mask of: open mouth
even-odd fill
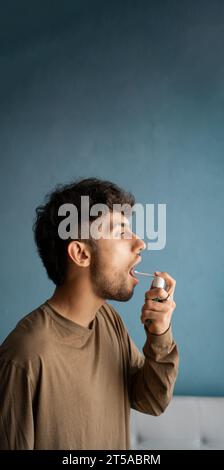
[[[133,278],[135,278],[134,271],[134,267],[130,269],[132,270],[129,271],[129,273]]]
[[[135,262],[135,263],[129,271],[130,276],[134,278],[135,280],[136,278],[135,273],[134,273],[136,266],[141,262],[141,258],[140,256],[137,262]]]

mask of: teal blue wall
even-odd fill
[[[5,6],[0,19],[1,33],[0,66],[0,168],[1,172],[0,289],[1,308],[0,323],[0,342],[6,336],[20,318],[51,296],[53,286],[48,280],[36,253],[31,230],[35,208],[42,200],[44,195],[59,182],[67,182],[76,177],[96,176],[110,179],[134,192],[139,203],[167,203],[167,246],[163,251],[145,252],[142,265],[145,270],[167,270],[177,279],[176,298],[177,306],[172,324],[181,355],[180,372],[176,387],[176,394],[224,395],[224,311],[223,267],[224,145],[224,65],[223,55],[224,33],[224,3],[220,1],[120,1],[44,2],[44,7],[29,8],[29,1],[14,2],[14,9]],[[116,305],[137,345],[141,348],[145,337],[139,318],[147,283],[144,279],[137,288],[131,301]]]

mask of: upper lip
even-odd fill
[[[139,264],[142,260],[141,256],[138,256],[137,262],[136,260],[135,262],[130,269],[129,272],[134,269],[135,265],[136,267],[138,263]]]

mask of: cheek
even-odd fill
[[[116,271],[119,271],[119,267],[128,267],[130,263],[130,247],[122,240],[100,240],[99,247],[99,257],[100,263],[104,271],[107,270],[107,267]]]
[[[130,267],[131,259],[130,261],[131,256],[130,247],[128,244],[123,241],[119,246],[118,245],[115,252],[114,259],[116,256],[116,262],[117,266],[125,267],[123,268],[128,268],[129,265]]]

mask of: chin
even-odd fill
[[[128,301],[132,298],[133,294],[133,293],[132,291],[129,295],[123,298],[120,298],[116,299],[117,301],[124,302]]]
[[[134,293],[134,285],[130,285],[126,280],[124,281],[117,282],[117,280],[115,281],[109,280],[109,283],[104,277],[103,281],[99,282],[99,278],[98,280],[94,279],[94,283],[93,284],[94,290],[97,295],[98,296],[105,300],[112,300],[116,301],[125,302],[131,299]]]
[[[121,291],[116,293],[109,298],[107,299],[110,300],[114,300],[116,301],[125,302],[131,299],[134,293],[134,289],[133,289],[130,291],[123,292]]]

